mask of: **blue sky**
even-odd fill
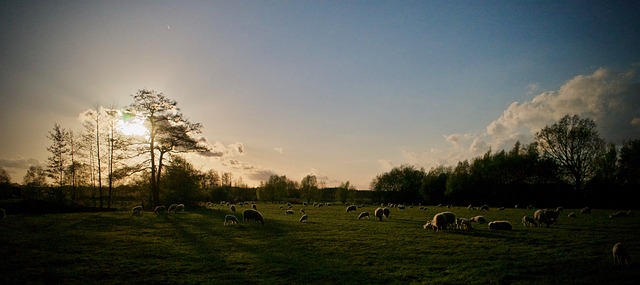
[[[204,125],[203,134],[217,150],[225,150],[222,157],[192,157],[195,167],[232,172],[253,186],[275,173],[297,181],[312,173],[332,187],[346,180],[365,190],[375,176],[405,163],[428,169],[438,165],[454,165],[461,159],[472,158],[491,149],[511,148],[516,139],[528,144],[534,132],[570,112],[595,119],[604,138],[615,143],[640,137],[640,113],[637,72],[640,65],[640,1],[628,1],[3,1],[0,5],[0,117],[0,165],[9,171],[14,181],[20,182],[28,165],[46,162],[47,133],[56,121],[66,128],[80,131],[78,115],[98,103],[124,107],[132,102],[130,95],[143,88],[155,89],[174,99],[187,117]]]

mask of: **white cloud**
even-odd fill
[[[284,153],[283,152],[283,148],[277,147],[275,147],[272,149],[280,154]]]

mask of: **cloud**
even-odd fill
[[[27,169],[31,166],[36,166],[41,164],[39,160],[33,158],[29,158],[17,157],[18,158],[8,159],[0,158],[0,167],[7,168],[23,169]]]
[[[217,157],[230,156],[232,157],[237,156],[241,156],[246,155],[246,150],[242,142],[237,142],[233,143],[225,146],[224,144],[218,141],[211,143],[204,137],[198,139],[199,143],[209,148],[209,151],[204,152],[199,154],[206,157]]]
[[[284,153],[283,152],[283,149],[279,147],[274,147],[273,150],[279,153],[280,154]]]

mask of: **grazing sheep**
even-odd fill
[[[132,216],[142,215],[143,213],[143,207],[141,206],[135,206],[134,208],[133,206],[131,213],[132,211]],[[4,210],[1,210],[2,214],[4,214]]]
[[[563,207],[557,207],[556,210],[556,212],[562,212],[564,210]]]
[[[525,215],[522,219],[522,222],[524,226],[536,226],[537,228],[538,224],[535,222],[537,221],[533,218]]]
[[[488,224],[489,229],[496,230],[512,230],[513,226],[512,225],[509,221],[493,221]]]
[[[505,209],[505,207],[501,207],[500,206],[499,211],[504,211]]]
[[[577,215],[573,212],[570,213],[566,216],[569,218],[575,218],[576,216]]]
[[[519,205],[517,204],[513,207],[516,209],[520,208],[519,207]]]
[[[243,221],[252,220],[260,222],[263,226],[264,224],[264,219],[261,213],[256,210],[252,209],[247,209],[243,211]]]
[[[369,212],[365,211],[361,213],[360,214],[358,217],[358,219],[362,219],[366,217],[366,218],[370,219],[370,215]]]
[[[352,211],[356,211],[357,209],[358,208],[354,205],[351,205],[346,208],[346,212],[348,213]]]
[[[230,208],[232,212],[236,212],[236,209],[235,205],[231,205]]]
[[[175,212],[175,210],[177,206],[177,204],[173,204],[171,205],[170,205],[167,211],[170,213],[171,212]]]
[[[405,208],[405,206],[401,204],[402,205],[398,205],[397,208],[400,210],[404,210]]]
[[[443,212],[439,214],[441,214],[445,217],[448,227],[454,228],[456,226],[456,222],[457,222],[455,214],[451,212]]]
[[[432,221],[427,221],[423,226],[424,229],[433,229]]]
[[[621,211],[619,211],[614,213],[610,215],[609,214],[609,218],[610,218],[626,217],[627,216],[627,212]]]
[[[581,214],[591,214],[591,208],[587,207],[585,207],[581,209]]]
[[[290,214],[294,214],[294,211],[289,209],[290,210],[286,210],[285,214],[290,215]]]
[[[435,215],[434,216],[431,222],[431,225],[434,231],[442,231],[448,227],[449,227],[450,223],[449,224],[448,219],[445,215],[445,213],[439,213]],[[454,224],[455,222],[455,215],[454,217]]]
[[[614,265],[620,265],[624,264],[625,265],[629,265],[631,259],[625,247],[620,243],[616,243],[613,248],[612,251],[613,253]]]
[[[462,229],[469,230],[473,229],[473,228],[469,219],[463,218],[459,218],[457,219],[456,220],[456,224],[458,228],[458,229]]]
[[[390,214],[390,209],[385,207],[384,209],[383,207],[383,213],[386,218],[389,218]]]
[[[549,228],[551,224],[556,223],[559,212],[557,212],[553,210],[546,210],[538,209],[534,214],[534,218],[538,224],[538,225],[542,225],[544,223]]]
[[[467,209],[470,211],[473,210],[473,206],[471,205],[472,204],[468,205]]]
[[[185,207],[185,205],[183,204],[178,204],[176,207],[174,212],[183,211],[184,211]]]
[[[487,205],[482,205],[480,208],[481,212],[483,210],[487,210],[488,211],[489,210],[489,206]]]
[[[155,206],[154,213],[157,215],[161,214],[165,214],[166,212],[166,207],[164,206],[157,206],[156,208]]]
[[[236,216],[234,215],[226,215],[225,218],[224,225],[226,226],[229,221],[232,224],[238,224],[239,222]]]
[[[308,215],[304,214],[304,216],[303,214],[299,220],[299,222],[307,222],[308,220]]]
[[[382,220],[384,214],[383,212],[383,208],[377,208],[374,212],[375,217],[379,219],[379,221],[383,221]]]
[[[486,218],[482,216],[475,216],[470,219],[471,222],[476,222],[480,224],[482,224],[486,222]]]

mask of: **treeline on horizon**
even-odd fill
[[[133,95],[134,102],[122,111],[115,108],[96,107],[88,112],[81,131],[77,134],[56,124],[47,136],[51,141],[47,167],[31,166],[23,178],[22,184],[13,183],[7,171],[0,167],[0,207],[8,201],[43,201],[58,208],[77,206],[111,209],[142,205],[148,208],[175,203],[194,204],[206,201],[318,202],[420,204],[426,205],[443,204],[460,206],[488,204],[494,206],[577,207],[636,208],[637,194],[640,184],[640,140],[630,140],[619,146],[606,142],[599,135],[594,120],[569,115],[536,133],[534,142],[526,145],[517,142],[511,150],[488,151],[482,156],[458,162],[457,166],[437,166],[428,171],[409,165],[404,165],[378,175],[372,180],[369,191],[357,191],[349,181],[343,182],[337,187],[328,187],[314,175],[308,175],[298,182],[281,175],[273,175],[257,187],[248,187],[241,177],[234,178],[232,173],[197,169],[185,158],[184,153],[212,153],[194,135],[199,134],[202,124],[189,122],[177,107],[177,102],[155,91],[144,89]],[[118,120],[143,118],[151,135],[146,138],[127,136],[117,130]]]

